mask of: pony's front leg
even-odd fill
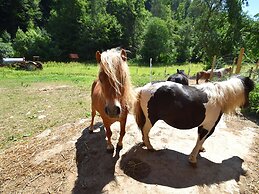
[[[93,128],[94,118],[96,114],[96,112],[93,108],[92,106],[92,110],[91,117],[92,115],[91,123],[89,129],[89,133],[93,133],[94,127]]]
[[[211,124],[209,125],[203,126],[199,126],[198,129],[198,137],[197,142],[189,157],[189,162],[195,167],[196,167],[197,161],[197,156],[200,151],[204,151],[204,148],[202,146],[205,141],[208,137],[212,135],[216,127],[220,120],[223,113],[221,112],[220,111],[217,119],[213,126]],[[211,130],[204,129],[207,128]]]
[[[107,152],[109,153],[113,153],[114,149],[114,147],[111,142],[112,130],[111,132],[110,125],[105,125],[106,130],[107,144]]]
[[[150,130],[152,127],[152,125],[149,120],[147,120],[143,128],[142,129],[142,138],[145,145],[150,151],[153,151],[154,149],[149,140],[149,134]]]
[[[203,147],[202,146],[203,144],[206,139],[208,132],[207,130],[202,128],[203,127],[199,127],[198,132],[199,133],[198,138],[196,144],[191,153],[189,157],[189,161],[192,166],[195,167],[196,167],[197,161],[197,156],[201,149],[202,151]]]
[[[126,125],[127,116],[121,121],[120,122],[120,135],[117,146],[117,150],[118,148],[119,150],[123,148],[123,143],[122,143],[124,135],[125,135],[125,131]]]

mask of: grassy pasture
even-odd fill
[[[49,62],[44,64],[43,70],[39,71],[19,71],[5,67],[0,68],[0,131],[0,150],[5,148],[17,141],[26,141],[27,138],[36,134],[46,129],[62,125],[68,123],[74,122],[80,118],[90,117],[90,90],[92,82],[96,77],[98,72],[98,66],[95,64],[69,63],[63,63]],[[182,69],[191,76],[203,69],[203,64],[185,64],[187,65],[157,66],[152,68],[151,76],[152,80],[165,80],[169,74],[175,73],[177,68]],[[129,63],[132,81],[134,86],[141,86],[150,81],[150,68]]]

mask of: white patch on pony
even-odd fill
[[[143,130],[143,140],[148,149],[153,149],[152,145],[150,143],[148,135],[150,130],[152,127],[151,121],[150,120],[148,116],[148,103],[150,99],[154,94],[157,90],[159,88],[162,86],[165,86],[176,85],[179,87],[183,87],[182,84],[177,83],[169,81],[165,81],[167,82],[159,82],[151,84],[152,83],[150,83],[146,85],[141,88],[141,93],[140,97],[141,101],[140,100],[140,105],[142,109],[146,119],[146,121],[142,130]]]
[[[221,110],[221,108],[215,104],[214,104],[209,103],[205,104],[206,111],[205,113],[206,117],[205,115],[205,120],[199,125],[204,127],[203,128],[207,129],[211,129],[215,124],[216,121],[215,118],[218,118],[220,114]]]

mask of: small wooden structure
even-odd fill
[[[70,52],[69,57],[72,61],[75,61],[79,59],[79,55],[76,53],[71,53]]]

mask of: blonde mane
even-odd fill
[[[198,88],[207,93],[207,94],[209,98],[209,103],[216,104],[214,105],[220,106],[223,113],[229,113],[233,112],[236,108],[241,106],[245,104],[246,100],[245,95],[245,89],[243,84],[241,80],[235,77],[225,81],[212,83],[207,83],[195,86]]]
[[[132,88],[131,79],[128,66],[127,61],[122,59],[121,54],[121,50],[117,49],[111,49],[104,52],[102,52],[101,56],[100,71],[104,71],[105,73],[109,78],[110,83],[116,92],[118,96],[120,96],[123,102],[127,107],[129,109],[131,109],[135,100],[135,94],[133,89]],[[125,92],[121,93],[122,89]]]

